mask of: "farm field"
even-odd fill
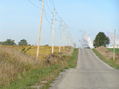
[[[33,57],[36,57],[36,53],[37,47],[35,46],[3,46],[1,45],[0,47],[4,48],[8,48],[15,49],[23,53]],[[39,59],[41,59],[41,60],[45,58],[47,56],[51,54],[51,47],[49,46],[41,46],[39,50]],[[71,47],[61,47],[61,52],[68,54],[70,54],[72,50],[71,49],[70,51]],[[54,53],[58,53],[59,51],[59,47],[55,47],[54,50],[55,48]]]

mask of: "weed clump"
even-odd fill
[[[53,64],[59,64],[57,63],[61,64],[64,63],[67,59],[65,58],[69,57],[65,55],[62,53],[53,53],[55,54],[51,54],[46,57],[45,63],[48,64],[52,65]]]
[[[39,62],[33,58],[26,55],[14,49],[5,47],[6,48],[2,48],[1,46],[0,51],[0,86],[8,84],[12,81],[13,81],[17,78],[21,78],[24,74],[25,72],[30,70],[36,67],[37,67]]]

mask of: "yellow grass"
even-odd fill
[[[36,60],[33,59],[35,58],[29,57],[26,55],[25,55],[22,53],[10,47],[11,48],[7,47],[0,47],[0,85],[9,84],[10,82],[11,81],[12,81],[18,77],[20,78],[23,74],[24,72],[29,71],[29,70],[34,68],[37,67],[39,62]]]
[[[51,54],[51,47],[47,46],[41,46],[39,50],[39,59],[41,60],[45,58],[47,56]],[[26,52],[26,54],[31,55],[29,56],[34,56],[35,58],[36,54],[36,51],[37,47],[32,47],[31,49]],[[58,47],[53,48],[55,49],[54,52],[54,53],[58,53],[59,49]],[[62,52],[65,52],[63,49]]]
[[[35,58],[36,57],[36,53],[37,47],[35,46],[0,46],[3,47],[13,48],[19,51],[23,52],[23,48],[24,49],[27,51],[24,53]],[[40,46],[39,53],[39,60],[42,60],[47,56],[51,54],[51,50],[52,50],[50,46]],[[71,54],[72,50],[71,52],[71,47],[61,47],[61,51],[62,53]],[[59,53],[59,47],[54,47],[54,53]]]
[[[51,54],[51,47],[45,46],[40,47],[40,48],[39,60],[38,60],[35,59],[36,53],[36,47],[34,46],[0,46],[0,86],[8,84],[12,81],[13,81],[22,77],[26,71],[28,71],[32,69],[41,67],[42,65],[41,66],[41,61],[38,61],[41,60],[45,60],[46,57]],[[68,54],[72,53],[71,52],[71,47],[65,47],[64,51],[62,48],[62,52]],[[58,47],[55,47],[55,53],[58,53]],[[25,52],[23,52],[23,49],[26,49],[24,50],[29,49]]]

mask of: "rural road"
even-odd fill
[[[68,70],[60,75],[60,77],[54,81],[54,83],[52,84],[50,89],[119,89],[119,71],[114,69],[113,69],[104,63],[93,53],[91,49],[80,49],[80,50],[77,66],[75,69],[72,69]]]

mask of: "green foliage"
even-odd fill
[[[93,47],[98,47],[102,46],[106,47],[110,42],[110,41],[109,37],[106,36],[104,32],[99,32],[96,37],[93,44],[95,46]]]
[[[15,41],[10,39],[5,40],[7,41],[1,42],[0,43],[0,44],[5,45],[16,45]]]
[[[68,68],[72,68],[76,67],[78,56],[78,49],[74,49],[74,51],[71,57],[68,62]]]
[[[23,39],[19,41],[21,42],[17,43],[22,46],[28,45],[27,40]]]

